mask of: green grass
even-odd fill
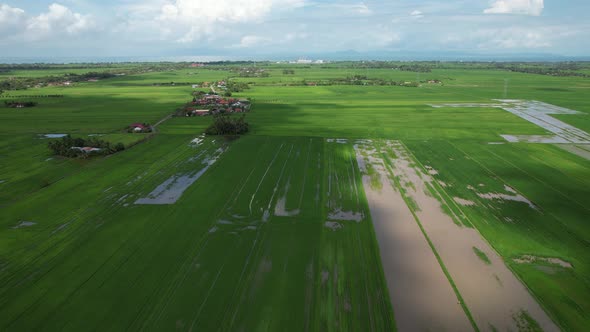
[[[36,94],[65,94],[64,98],[39,98],[37,108],[21,109],[0,108],[0,330],[84,330],[91,326],[98,330],[153,330],[338,331],[343,330],[378,331],[395,329],[395,320],[381,266],[379,252],[352,144],[355,139],[401,139],[418,161],[439,171],[434,177],[448,186],[434,184],[452,214],[467,216],[462,222],[482,234],[560,326],[569,331],[583,330],[590,325],[590,256],[587,249],[590,233],[587,223],[590,203],[590,162],[550,145],[520,144],[487,145],[502,140],[499,134],[544,135],[546,131],[499,108],[431,108],[428,104],[464,102],[481,103],[504,97],[504,81],[509,78],[508,98],[537,100],[577,110],[582,114],[557,116],[560,120],[590,132],[590,109],[585,92],[590,86],[587,78],[555,77],[490,70],[437,69],[420,75],[420,79],[442,79],[443,85],[424,85],[419,88],[355,86],[289,87],[284,83],[330,79],[356,75],[395,80],[415,80],[418,74],[387,69],[354,69],[347,65],[330,64],[323,67],[294,67],[295,75],[283,75],[281,66],[270,65],[268,78],[239,78],[253,87],[234,96],[253,98],[253,111],[247,116],[252,132],[233,142],[220,137],[208,138],[202,146],[192,147],[187,144],[207,127],[211,118],[172,118],[160,126],[156,135],[140,144],[131,146],[145,135],[127,134],[122,131],[130,122],[157,122],[191,99],[191,86],[152,86],[156,83],[215,81],[235,74],[226,70],[192,69],[131,75],[90,83],[3,93],[14,96]],[[52,157],[41,134],[60,133],[84,136],[101,133],[103,139],[133,147],[104,159],[72,160]],[[144,197],[169,178],[202,169],[205,157],[220,147],[227,150],[173,205],[133,205],[136,198]],[[532,264],[516,264],[512,259],[525,254],[561,258],[575,267],[550,274]],[[504,193],[506,184],[536,204],[538,211],[522,203],[483,199],[474,191]],[[6,73],[2,76],[35,77],[85,71],[58,69]],[[335,220],[343,227],[333,230],[324,225],[338,209],[361,217],[359,221]],[[472,206],[457,206],[454,196],[477,203]],[[326,138],[348,139],[348,144],[328,143]],[[12,229],[21,221],[36,222],[30,227]],[[489,259],[474,247],[474,253],[488,264]],[[373,169],[372,187],[380,188]],[[517,319],[535,328],[523,314]],[[282,204],[286,213],[277,213],[277,206]]]
[[[473,247],[473,250],[476,255],[481,260],[486,264],[489,265],[491,264],[491,262],[487,255],[482,251],[476,247]]]

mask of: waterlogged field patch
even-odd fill
[[[584,275],[579,269],[586,269],[589,265],[582,239],[588,236],[586,227],[581,222],[589,214],[587,196],[582,188],[588,184],[588,169],[584,160],[548,145],[507,144],[503,145],[490,145],[477,142],[463,142],[432,140],[427,142],[407,141],[407,145],[418,160],[435,168],[440,172],[435,178],[453,186],[443,187],[449,196],[476,203],[472,205],[458,203],[470,222],[499,253],[510,268],[526,285],[556,322],[567,330],[580,330],[587,324],[586,318],[580,315],[582,308],[590,308],[587,297],[581,295],[587,288]],[[559,257],[562,261],[572,264],[576,268],[567,268],[541,260],[529,263],[520,259],[528,255],[535,257]]]
[[[466,216],[455,202],[435,181],[435,177],[441,175],[441,171],[433,172],[434,167],[426,167],[416,159],[402,142],[384,140],[371,143],[378,154],[384,156],[383,161],[393,180],[428,242],[447,278],[471,323],[481,326],[492,326],[501,330],[509,330],[518,328],[512,317],[514,312],[525,310],[545,331],[558,331],[559,329],[530,294],[525,286],[512,273],[504,263],[502,259],[474,229],[461,226]],[[516,191],[509,187],[505,189],[516,196]],[[457,318],[449,323],[457,324],[462,321]],[[434,326],[430,328],[441,328]]]
[[[327,198],[328,220],[327,225],[347,221],[361,222],[364,218],[361,208],[361,195],[359,192],[359,185],[357,182],[359,178],[358,169],[355,155],[351,153],[350,146],[339,146],[347,143],[347,140],[337,139],[326,139],[327,182]]]
[[[382,272],[382,263],[380,259],[379,248],[375,240],[375,234],[363,188],[362,176],[353,146],[352,141],[340,139],[326,139],[324,145],[324,161],[321,170],[323,175],[322,194],[323,213],[321,220],[323,224],[320,240],[318,291],[315,298],[320,325],[314,325],[314,330],[331,331],[355,330],[372,331],[394,330],[394,322],[388,288]],[[399,328],[399,320],[395,323]]]
[[[184,162],[178,163],[175,167],[178,173],[173,175],[162,183],[151,192],[146,197],[137,199],[134,204],[160,205],[161,204],[174,204],[182,196],[183,192],[191,186],[195,182],[215,163],[225,150],[225,147],[210,142],[209,146],[201,146],[198,153]]]
[[[428,105],[435,108],[449,107],[447,108],[500,108],[505,110],[554,134],[553,136],[543,135],[500,135],[508,142],[514,143],[521,142],[534,143],[557,144],[571,143],[572,144],[590,144],[590,134],[584,131],[551,116],[552,115],[572,115],[581,114],[580,112],[573,110],[537,101],[509,100],[504,99],[496,100],[496,103],[483,104],[465,103],[437,104]],[[499,142],[490,142],[490,144],[496,144]]]
[[[370,140],[356,142],[354,147],[360,169],[363,174],[363,183],[380,250],[381,259],[394,311],[396,315],[396,324],[399,330],[448,330],[465,331],[473,329],[469,320],[458,300],[458,297],[438,261],[436,256],[415,217],[414,206],[405,198],[404,193],[391,169],[392,165],[389,157],[396,157],[393,153],[384,150],[382,141],[374,142]],[[416,276],[420,276],[421,282],[416,282]],[[382,185],[375,186],[376,181]]]

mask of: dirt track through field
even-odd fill
[[[363,173],[363,183],[379,245],[382,262],[397,325],[399,331],[471,331],[472,327],[438,261],[398,189],[391,184],[382,160],[375,156],[371,146],[359,143],[355,148],[358,163]],[[382,184],[382,189],[375,189],[371,184],[371,178],[367,173],[366,163],[377,172]]]
[[[524,286],[511,272],[500,257],[487,243],[476,230],[457,225],[450,216],[444,212],[440,201],[441,189],[435,187],[434,180],[427,170],[418,165],[403,144],[399,142],[385,142],[385,151],[393,152],[392,171],[406,196],[414,202],[418,219],[441,258],[457,288],[480,330],[485,331],[496,329],[500,331],[519,330],[517,319],[525,311],[546,331],[560,331],[552,321]],[[489,259],[489,263],[474,254],[475,247]]]

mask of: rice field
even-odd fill
[[[235,78],[250,83],[251,88],[233,96],[252,98],[253,110],[247,117],[252,132],[238,139],[202,136],[210,117],[172,118],[163,122],[148,140],[123,132],[130,122],[157,122],[191,99],[191,85],[155,86],[159,82],[194,82],[226,79],[233,72],[206,68],[140,74],[69,86],[4,92],[4,95],[63,94],[64,98],[39,98],[37,108],[18,110],[0,106],[0,331],[58,330],[301,331],[406,331],[418,328],[485,331],[508,330],[585,331],[590,324],[590,227],[590,161],[554,142],[506,139],[512,137],[551,137],[554,123],[577,134],[590,132],[590,104],[582,90],[590,86],[588,78],[554,77],[489,70],[436,69],[419,75],[421,80],[440,79],[444,84],[412,88],[396,86],[288,86],[284,83],[330,79],[356,75],[395,80],[416,80],[417,73],[377,69],[358,69],[346,64],[322,67],[295,67],[295,75],[284,76],[280,65],[268,65],[269,78]],[[66,159],[50,155],[46,134],[96,135],[129,146],[125,151],[103,158]],[[535,123],[494,105],[496,99],[531,101],[575,111],[547,114]],[[13,72],[15,76],[60,75],[59,68],[40,72]],[[511,89],[504,95],[504,81],[508,77]],[[587,142],[573,142],[583,150]],[[455,107],[463,103],[481,107]]]

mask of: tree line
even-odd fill
[[[92,79],[106,79],[116,77],[116,74],[105,72],[89,72],[82,74],[77,74],[71,73],[58,76],[34,77],[19,77],[11,78],[1,81],[0,82],[0,90],[4,91],[9,90],[25,90],[33,86],[53,84],[60,84],[66,82],[83,82]]]
[[[249,124],[245,120],[245,114],[237,118],[224,113],[214,115],[213,122],[206,130],[205,133],[208,135],[239,135],[246,134],[249,130]]]
[[[12,108],[23,107],[28,108],[37,106],[38,104],[37,102],[25,101],[27,102],[11,101],[5,101],[4,103],[6,107]]]
[[[109,155],[124,150],[125,148],[124,144],[120,143],[114,144],[114,145],[109,142],[92,137],[87,139],[81,138],[73,138],[69,135],[68,135],[60,139],[48,141],[48,146],[51,151],[52,150],[55,155],[71,158],[86,158],[95,155]],[[76,147],[88,147],[101,149],[100,151],[86,152],[76,149]]]
[[[16,96],[8,95],[1,95],[2,91],[0,91],[0,98],[62,98],[65,96],[60,94],[42,95],[20,95]]]

